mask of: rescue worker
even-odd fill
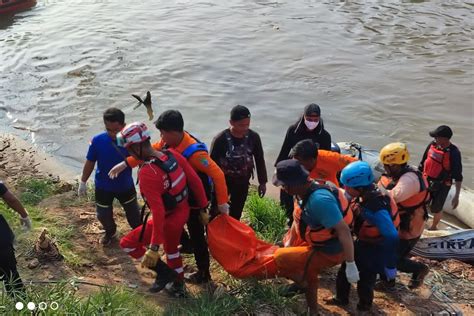
[[[396,275],[398,236],[397,228],[399,224],[399,218],[396,204],[390,196],[382,194],[373,183],[374,177],[370,166],[367,162],[357,161],[350,164],[343,169],[340,180],[348,194],[352,196],[351,205],[354,211],[355,220],[354,231],[357,238],[354,244],[355,259],[360,275],[360,280],[357,285],[359,301],[356,308],[360,311],[367,311],[371,309],[376,278],[379,273],[384,273],[389,281],[395,279]],[[350,285],[344,272],[345,266],[343,262],[337,275],[336,286],[336,296],[326,302],[330,304],[335,304],[343,306],[349,304]]]
[[[91,140],[82,173],[81,180],[78,190],[78,196],[85,196],[87,193],[87,182],[97,163],[95,175],[95,194],[97,218],[105,230],[105,234],[100,239],[100,243],[104,245],[109,245],[115,238],[116,231],[117,227],[113,217],[113,203],[114,199],[118,199],[125,212],[127,220],[131,228],[136,228],[141,224],[140,219],[140,210],[137,199],[131,168],[124,168],[124,172],[114,179],[110,179],[107,175],[111,168],[118,163],[123,162],[129,155],[125,149],[117,147],[116,143],[116,136],[122,129],[125,125],[125,116],[123,112],[116,108],[108,108],[103,115],[103,119],[106,131],[96,135]]]
[[[3,281],[5,286],[6,292],[10,297],[21,296],[25,295],[25,288],[17,269],[17,264],[15,256],[15,250],[13,245],[14,239],[14,235],[5,218],[0,213],[0,281]],[[27,230],[31,230],[32,224],[27,212],[19,200],[8,189],[2,181],[0,181],[0,196],[8,206],[20,215],[20,223],[23,228]]]
[[[264,196],[266,192],[267,174],[261,140],[259,134],[249,128],[250,124],[251,116],[249,109],[243,105],[238,105],[232,108],[230,115],[230,127],[219,133],[214,139],[211,146],[211,158],[217,163],[224,173],[230,200],[230,215],[240,221],[243,208],[248,195],[249,185],[249,181],[253,174],[254,169],[256,169],[258,178],[258,193],[260,197]]]
[[[292,228],[298,238],[304,239],[308,246],[303,256],[297,251],[302,247],[290,247],[278,250],[278,255],[274,259],[281,262],[276,264],[288,271],[280,271],[281,275],[292,276],[292,280],[302,280],[296,284],[305,288],[306,297],[311,314],[317,315],[317,302],[318,274],[323,270],[345,262],[344,275],[349,282],[354,283],[359,280],[359,274],[354,259],[353,241],[348,224],[352,219],[352,213],[344,215],[341,207],[339,190],[322,186],[309,179],[309,174],[297,160],[291,159],[279,162],[276,167],[276,173],[273,179],[273,184],[279,186],[293,196],[294,195],[299,199]],[[293,267],[301,266],[301,259],[306,260],[303,278],[298,277],[303,272]]]
[[[426,179],[421,172],[408,165],[409,155],[406,144],[398,142],[389,144],[382,148],[380,152],[380,160],[387,174],[383,174],[379,182],[380,188],[389,192],[397,204],[400,220],[398,256],[397,270],[408,273],[412,273],[412,277],[409,285],[412,289],[421,286],[429,270],[428,266],[422,263],[410,259],[409,253],[414,247],[420,238],[423,232],[425,223],[428,217],[426,206],[429,200],[428,183]],[[387,285],[391,286],[395,284],[394,279],[392,283]]]
[[[225,214],[229,214],[228,195],[224,174],[217,164],[211,159],[208,153],[206,145],[184,130],[184,121],[180,112],[176,110],[169,110],[162,113],[154,124],[161,134],[161,138],[159,142],[153,144],[153,149],[158,150],[164,148],[173,148],[187,159],[189,163],[199,176],[205,188],[208,199],[211,197],[211,185],[214,188],[219,212]],[[197,211],[191,211],[187,225],[198,271],[186,276],[187,281],[198,284],[210,282],[211,278],[209,269],[210,265],[209,253],[206,239],[204,226],[206,225],[209,217],[205,209],[196,203],[192,194],[189,202],[192,209]],[[122,171],[127,165],[133,168],[140,163],[137,159],[130,157],[126,162],[116,165],[108,175],[114,177]]]
[[[322,118],[321,117],[321,111],[320,106],[314,103],[311,103],[305,107],[302,115],[295,124],[291,125],[288,129],[279,154],[275,163],[275,166],[280,161],[288,159],[291,149],[300,141],[306,139],[310,139],[319,145],[319,149],[331,150],[331,135],[325,130]],[[290,227],[293,219],[292,212],[293,214],[293,203],[294,205],[293,197],[289,195],[282,190],[280,192],[280,202],[286,211]]]
[[[293,147],[290,153],[291,157],[298,160],[310,173],[310,178],[311,178],[317,181],[330,182],[339,187],[339,183],[337,176],[343,169],[347,165],[352,162],[357,161],[357,158],[326,150],[318,150],[318,145],[308,138],[299,142]]]
[[[431,198],[430,209],[433,214],[433,219],[432,224],[429,230],[437,230],[437,227],[442,217],[442,210],[454,179],[455,183],[455,194],[451,203],[452,208],[456,209],[459,203],[459,197],[463,178],[462,171],[462,167],[461,154],[457,146],[450,142],[453,133],[450,127],[445,125],[441,125],[428,134],[435,139],[427,146],[422,159],[419,165],[419,170],[422,171],[427,178],[430,186]]]
[[[202,183],[196,173],[184,158],[174,150],[154,150],[150,143],[150,134],[145,124],[136,122],[128,125],[118,135],[118,143],[127,149],[131,156],[143,162],[138,173],[140,192],[151,212],[152,219],[147,221],[145,216],[143,225],[137,228],[121,239],[120,245],[129,255],[137,259],[142,258],[142,266],[155,270],[157,274],[156,279],[150,291],[158,292],[166,287],[168,293],[180,297],[185,295],[183,265],[181,255],[178,249],[183,228],[188,219],[190,210],[188,202],[189,189],[191,189],[198,206],[205,207],[208,203]],[[160,260],[160,248],[164,249],[167,259],[167,265]]]

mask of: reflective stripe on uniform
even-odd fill
[[[171,187],[173,188],[184,178],[185,174],[183,171],[178,178],[173,182],[172,181]]]
[[[166,254],[167,258],[168,259],[173,260],[171,259],[176,259],[180,257],[180,252],[176,252],[178,253],[170,254]]]
[[[136,201],[136,196],[135,196],[129,200],[124,202],[123,205],[128,204],[134,201],[135,199]]]
[[[109,208],[113,206],[111,205],[105,205],[97,203],[96,204],[97,206],[103,208]]]

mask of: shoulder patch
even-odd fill
[[[207,158],[205,157],[201,157],[200,159],[199,157],[199,161],[203,166],[207,167],[209,166],[209,162]]]

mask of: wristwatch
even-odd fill
[[[159,249],[159,245],[154,244],[150,244],[152,245],[149,245],[148,249],[152,250],[153,251],[158,251]]]

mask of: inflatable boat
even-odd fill
[[[35,6],[37,2],[36,0],[0,0],[0,15],[3,14],[11,14],[28,9]]]

